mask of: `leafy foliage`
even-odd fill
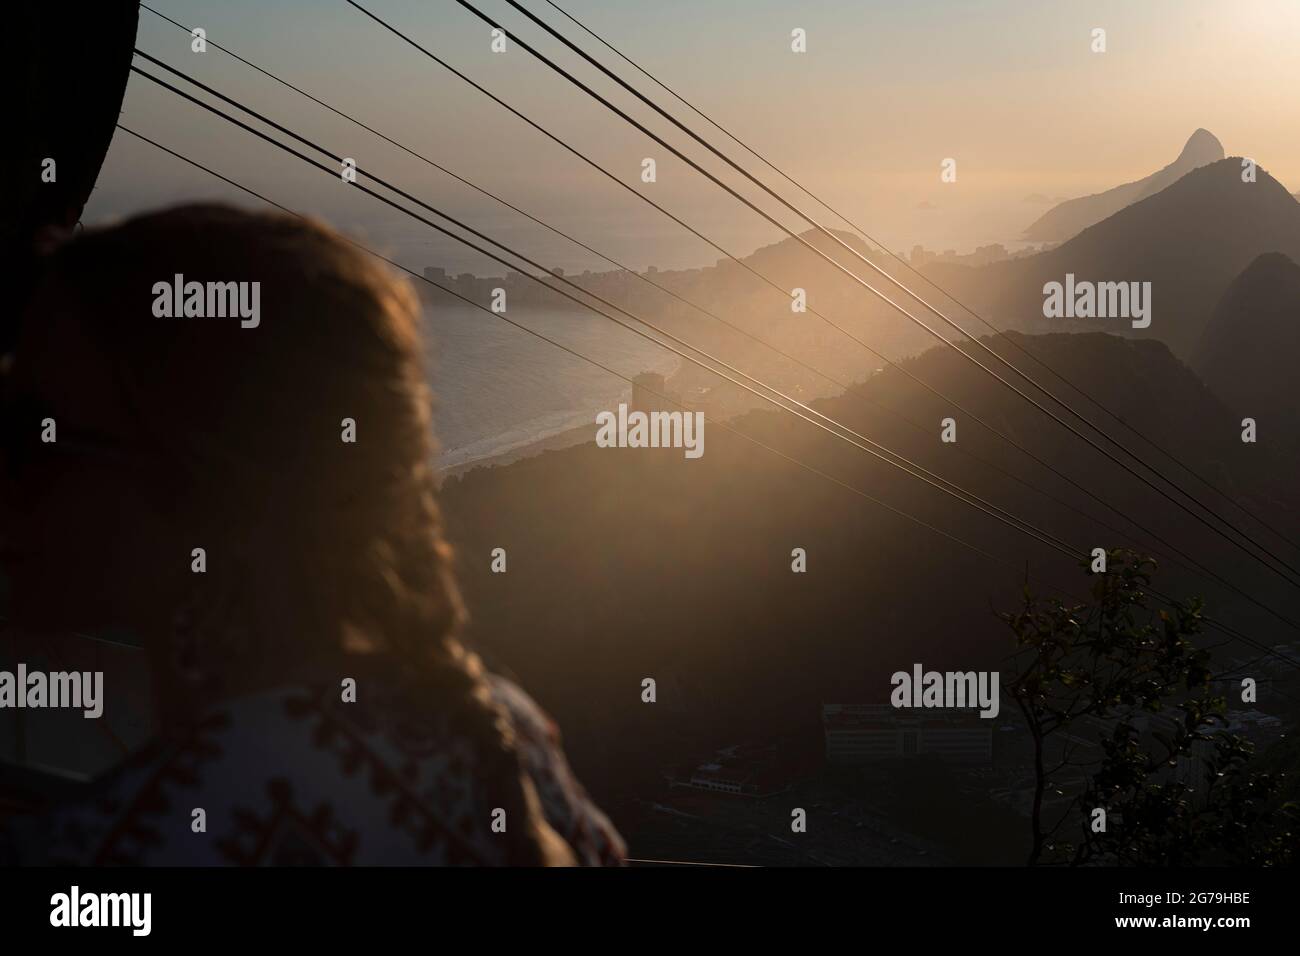
[[[1199,599],[1153,610],[1149,588],[1155,562],[1130,551],[1109,552],[1105,572],[1095,575],[1091,603],[1070,606],[1056,599],[1037,600],[1026,585],[1022,607],[1001,616],[1015,634],[1020,665],[1008,688],[1026,722],[1034,743],[1035,783],[1029,863],[1150,865],[1239,864],[1264,865],[1295,862],[1299,819],[1295,804],[1276,801],[1285,773],[1258,772],[1251,767],[1253,744],[1226,729],[1225,701],[1211,692],[1210,652],[1195,642],[1204,621]],[[1104,826],[1098,824],[1098,808],[1105,811]]]

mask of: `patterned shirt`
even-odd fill
[[[506,833],[515,828],[540,830],[549,861],[618,866],[625,857],[625,845],[605,815],[592,803],[568,767],[555,725],[519,687],[501,677],[488,677],[490,693],[511,724],[526,786],[525,820],[508,819],[475,743],[438,714],[418,714],[384,683],[361,683],[355,702],[341,702],[339,689],[284,688],[227,701],[179,734],[160,739],[87,787],[86,792],[30,818],[14,818],[0,842],[0,863],[74,865],[507,865],[519,861]]]

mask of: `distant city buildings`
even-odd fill
[[[646,371],[633,377],[630,409],[648,412],[658,410],[678,410],[682,409],[681,396],[668,388],[665,377],[661,374]]]
[[[672,788],[684,788],[753,797],[767,797],[789,789],[790,770],[776,743],[765,746],[735,745],[718,750],[709,758],[683,773],[676,773],[668,779]]]
[[[936,263],[980,267],[1007,260],[1021,258],[1041,252],[1046,252],[1052,247],[1053,243],[1043,243],[1041,247],[1029,246],[1012,252],[1000,243],[994,243],[976,248],[973,252],[960,254],[955,249],[946,249],[941,253],[928,250],[920,245],[915,245],[909,254],[900,254],[900,258],[908,259],[911,265],[917,268]]]
[[[957,709],[934,709],[923,711],[900,711],[885,705],[824,704],[822,715],[827,762],[841,765],[859,765],[887,759],[916,757],[925,754],[935,755],[949,762],[987,765],[993,762],[993,721],[981,720],[976,712]]]

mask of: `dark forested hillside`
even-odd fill
[[[809,427],[773,411],[747,414],[734,427],[994,555],[1026,555],[1024,562],[1003,563],[969,550],[709,422],[703,458],[687,461],[679,450],[601,449],[592,443],[454,477],[442,488],[449,525],[473,618],[469,634],[494,663],[512,670],[560,721],[582,775],[596,790],[650,776],[686,739],[723,740],[816,725],[821,701],[887,702],[889,674],[912,665],[996,669],[1011,645],[993,612],[1015,603],[1027,569],[1040,592],[1059,584],[1076,596],[1086,594],[1087,580],[1072,561]],[[906,367],[1058,467],[1082,486],[1138,518],[1152,533],[1139,531],[995,438],[959,409],[927,393],[891,369],[850,393],[818,404],[819,409],[1076,544],[1081,559],[1094,546],[1136,545],[1161,557],[1161,584],[1168,594],[1204,594],[1213,610],[1268,641],[1278,624],[1209,579],[1183,568],[1153,536],[1165,537],[1264,596],[1275,595],[1278,581],[946,348],[926,352]],[[1161,343],[1098,335],[1012,336],[1278,528],[1300,531],[1292,461],[1266,442],[1243,446],[1236,417]],[[647,676],[658,681],[658,704],[640,702],[640,681]],[[489,572],[489,552],[499,546],[509,555],[506,574]],[[940,443],[940,419],[955,418],[958,442]],[[791,549],[807,551],[808,572],[791,573]],[[1055,497],[1046,497],[994,469],[1020,476]],[[1062,505],[1062,501],[1111,526],[1112,531]],[[1108,419],[1116,435],[1139,442]]]
[[[1241,416],[1254,418],[1277,436],[1277,440],[1300,442],[1300,409],[1296,401],[1295,365],[1300,354],[1300,265],[1280,252],[1261,255],[1234,280],[1218,304],[1194,356],[1192,364],[1210,388]]]

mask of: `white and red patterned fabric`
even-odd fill
[[[158,740],[93,784],[81,795],[30,818],[13,818],[0,839],[0,862],[19,864],[102,865],[505,865],[515,863],[513,842],[492,827],[498,786],[470,737],[455,731],[444,716],[414,713],[408,699],[375,682],[362,682],[355,703],[341,703],[338,689],[286,688],[228,701],[182,732]],[[625,845],[606,816],[593,804],[568,767],[554,724],[517,685],[492,675],[486,685],[512,727],[522,769],[537,794],[542,815],[579,865],[619,865],[625,857]],[[193,832],[194,809],[204,809],[207,832]],[[506,828],[527,826],[529,821],[505,820]]]

